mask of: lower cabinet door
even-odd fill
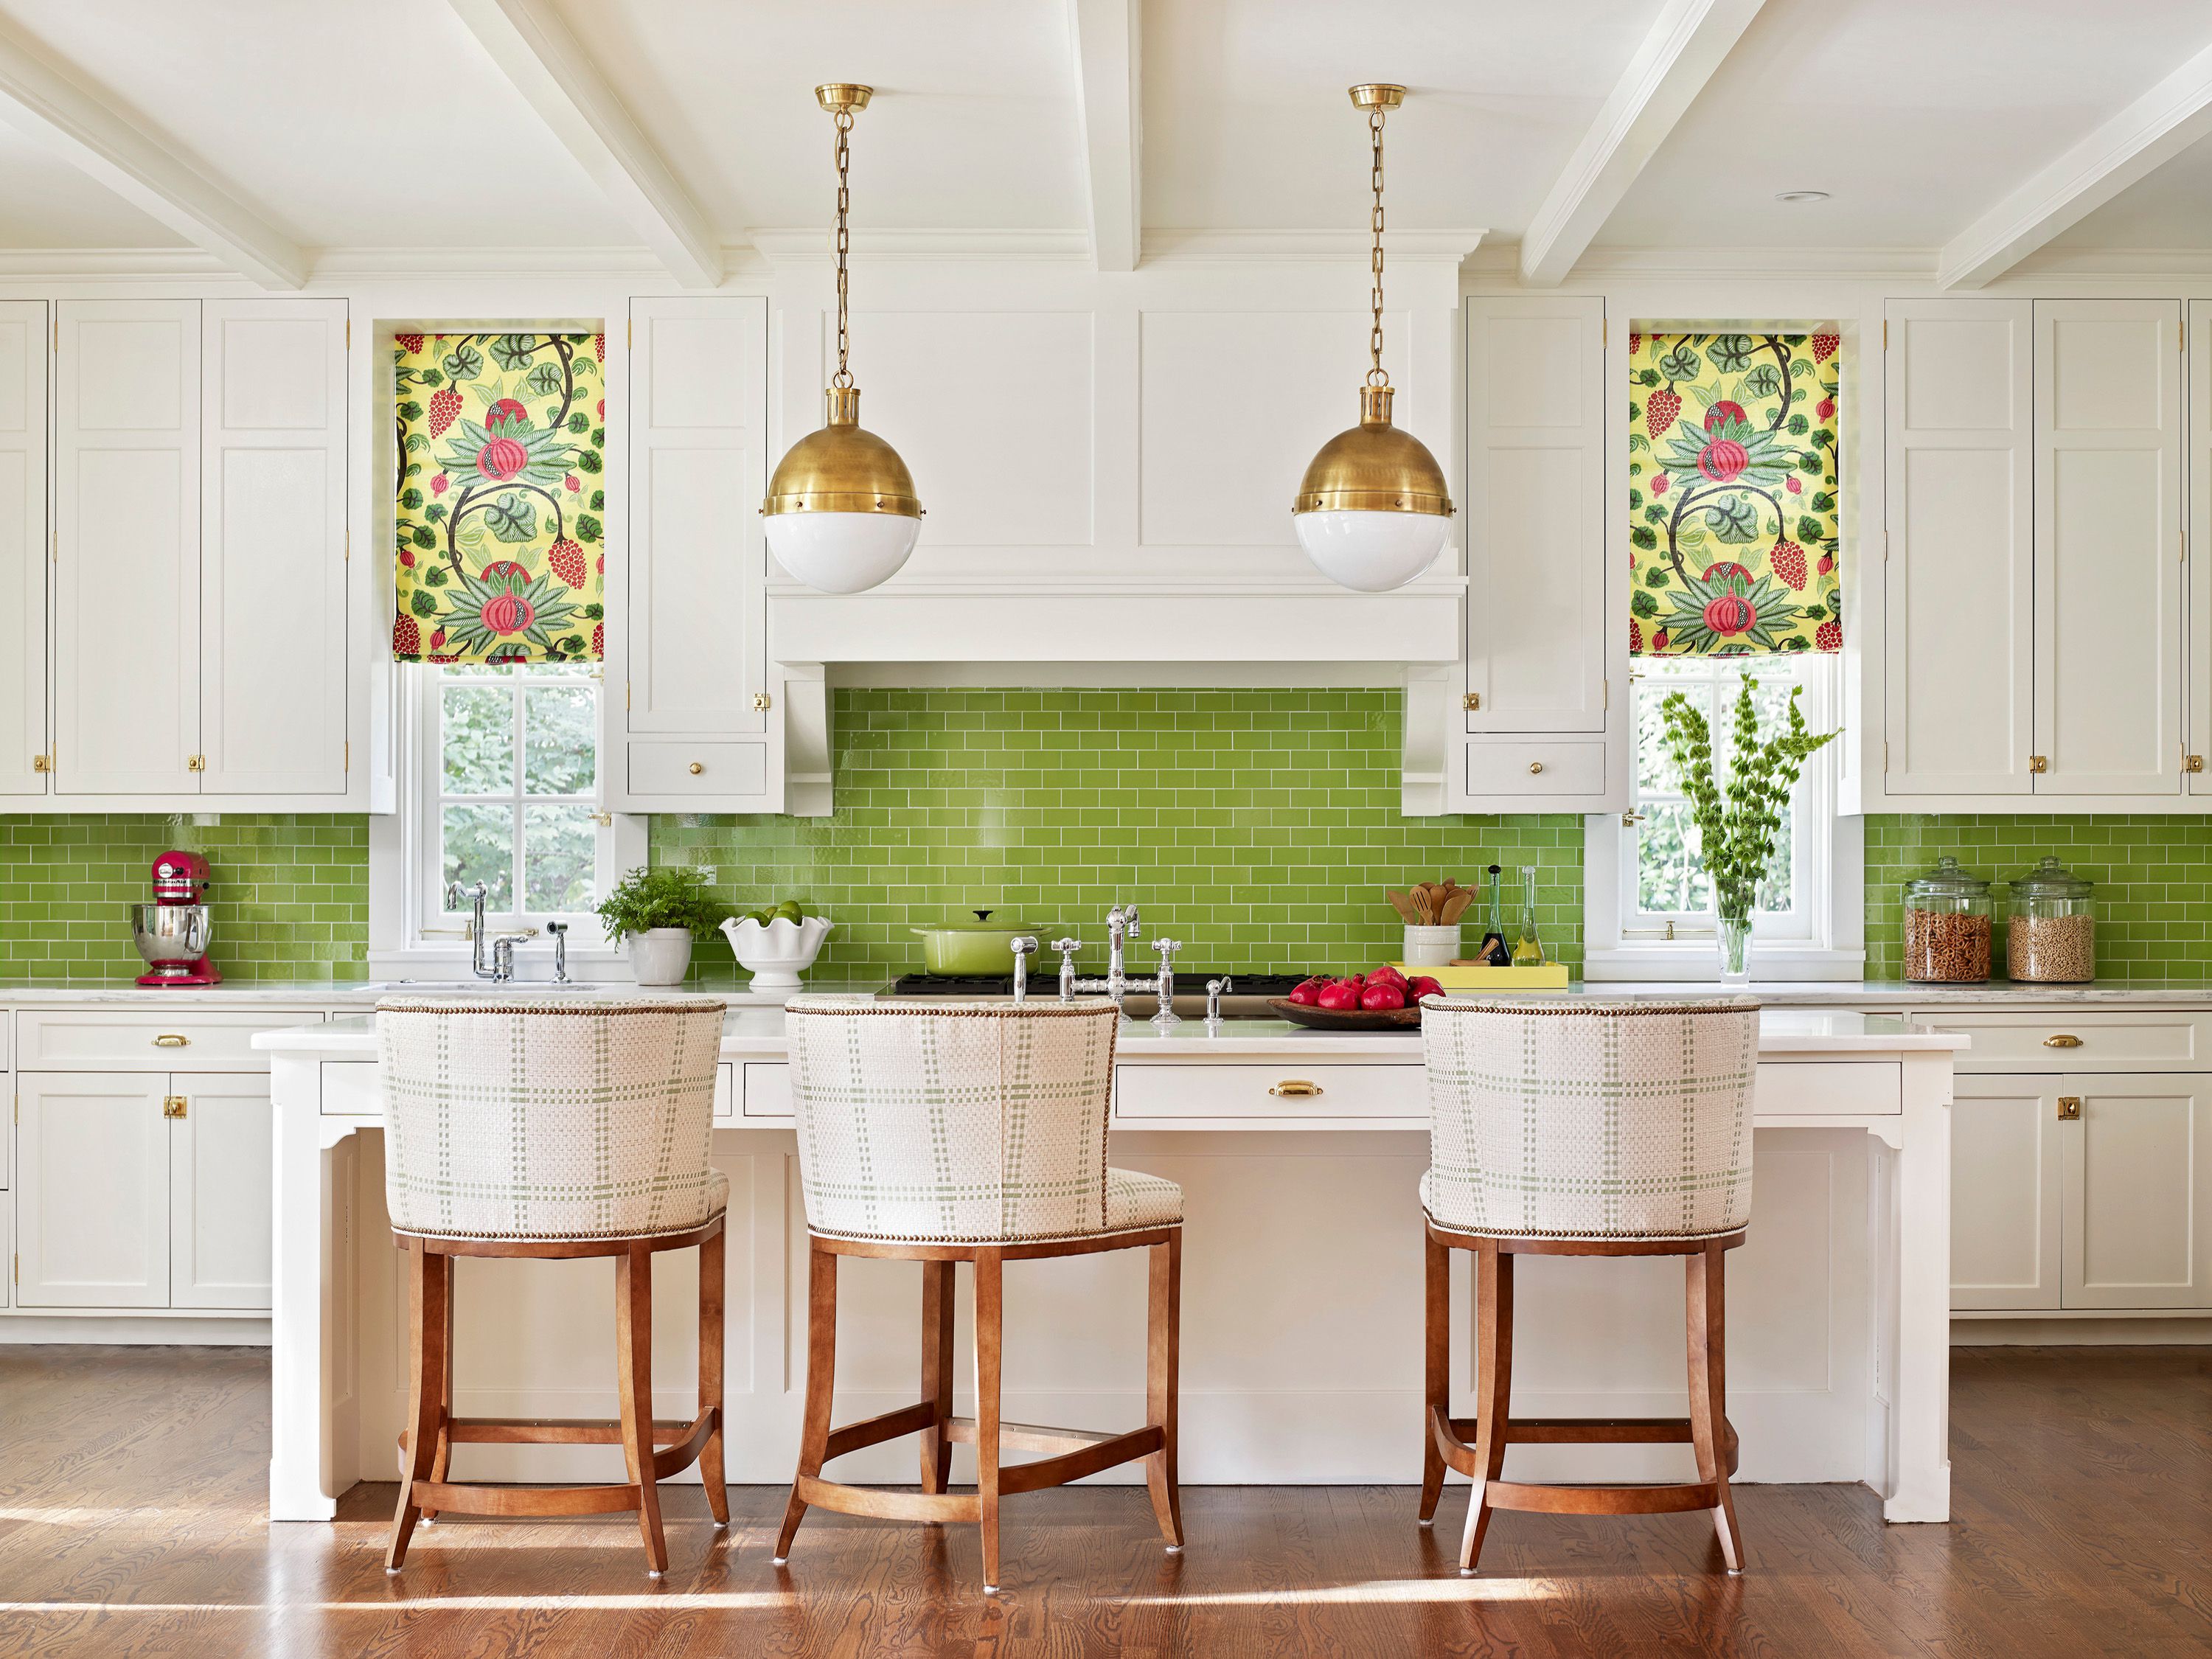
[[[2080,1101],[2080,1116],[2065,1121],[2063,1306],[2069,1309],[2212,1308],[2212,1079],[2187,1073],[2139,1076],[2077,1076],[2066,1079],[2063,1097]]]
[[[1958,1310],[2057,1310],[2061,1306],[2062,1129],[2073,1127],[2057,1116],[2065,1084],[2056,1076],[1958,1076],[1952,1114],[1952,1307]]]
[[[167,1078],[142,1073],[23,1073],[18,1075],[17,1201],[18,1307],[167,1307],[170,1298],[169,1126],[162,1115]]]
[[[169,1305],[180,1309],[264,1310],[271,1307],[272,1207],[272,1129],[270,1081],[267,1073],[175,1074],[171,1080],[183,1114],[171,1119],[168,1170]]]

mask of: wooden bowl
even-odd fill
[[[1422,1011],[1417,1006],[1392,1010],[1328,1010],[1282,1000],[1269,1000],[1268,1006],[1291,1023],[1313,1029],[1335,1030],[1378,1030],[1419,1027]]]

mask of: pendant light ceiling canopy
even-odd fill
[[[1453,510],[1445,475],[1425,445],[1392,423],[1393,390],[1382,365],[1383,124],[1386,112],[1402,104],[1406,89],[1395,85],[1363,84],[1349,88],[1352,102],[1368,114],[1370,136],[1372,208],[1370,368],[1359,394],[1360,423],[1328,440],[1309,465],[1293,504],[1294,527],[1302,547],[1320,570],[1344,586],[1366,592],[1389,591],[1413,580],[1431,564],[1445,542]]]
[[[872,88],[847,82],[817,86],[816,98],[836,124],[835,159],[838,180],[836,222],[837,367],[826,391],[826,424],[796,442],[776,465],[763,507],[769,545],[777,562],[799,580],[820,591],[848,594],[875,587],[902,568],[918,538],[921,514],[909,469],[889,443],[858,425],[860,392],[848,368],[848,295],[849,135],[854,113],[866,106]]]

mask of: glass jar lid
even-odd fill
[[[2076,876],[2064,868],[2055,856],[2047,855],[2010,884],[2013,891],[2021,896],[2045,898],[2085,898],[2093,892],[2095,884],[2090,879]]]
[[[1948,854],[1939,858],[1932,869],[1906,881],[1906,893],[1926,896],[1978,897],[1988,895],[1990,883],[1960,868],[1955,858]]]

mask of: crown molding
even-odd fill
[[[2007,275],[2014,279],[2052,276],[2129,278],[2172,276],[2198,277],[2212,276],[2212,247],[2197,249],[2136,249],[2046,248],[2024,258]]]
[[[1144,234],[1144,263],[1338,262],[1350,260],[1365,261],[1372,243],[1367,229],[1233,229],[1148,228]],[[1463,262],[1480,246],[1487,232],[1480,228],[1387,229],[1384,242],[1386,256],[1396,260]]]
[[[1573,266],[1568,281],[1609,276],[1735,278],[1832,276],[1926,282],[1935,274],[1937,250],[1897,247],[1800,248],[1703,246],[1679,247],[1595,246],[1587,251]],[[1518,279],[1519,255],[1515,244],[1487,244],[1468,262],[1471,275]]]

